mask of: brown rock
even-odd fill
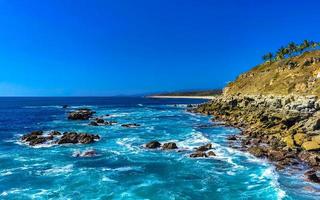
[[[157,141],[152,141],[150,142],[145,145],[146,147],[147,148],[152,149],[159,148],[161,145],[161,143]]]
[[[177,149],[178,148],[176,144],[177,143],[171,142],[167,142],[169,143],[164,143],[162,147],[162,149],[168,150],[173,149]]]

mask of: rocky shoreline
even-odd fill
[[[215,98],[209,102],[200,105],[195,108],[189,108],[190,112],[206,114],[214,116],[212,120],[218,122],[224,122],[226,126],[238,127],[242,132],[238,135],[230,136],[228,139],[231,146],[241,149],[261,158],[266,158],[273,162],[279,171],[289,166],[294,166],[305,163],[309,166],[306,170],[305,177],[311,181],[319,183],[320,179],[317,173],[320,172],[320,100],[315,96],[280,96],[244,95],[239,94],[237,95],[223,95]],[[239,148],[235,144],[236,142],[241,144]]]

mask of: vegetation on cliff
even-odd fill
[[[296,95],[304,95],[302,96],[313,95],[320,96],[320,50],[314,50],[310,51],[306,51],[299,55],[293,54],[284,54],[283,59],[273,59],[271,62],[267,61],[247,72],[242,74],[234,81],[228,84],[224,91],[224,95],[232,95],[240,93],[244,95],[287,95],[291,94]]]

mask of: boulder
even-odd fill
[[[177,143],[171,142],[167,142],[169,143],[164,143],[162,147],[162,149],[168,150],[173,149],[177,149],[178,148],[176,144]]]
[[[312,141],[308,141],[306,142],[305,142],[301,145],[303,149],[309,151],[314,150],[312,151],[319,150],[320,150],[320,144],[316,143],[318,142]]]
[[[198,151],[203,151],[201,152],[206,151],[207,151],[213,148],[211,143],[208,143],[208,144],[201,146],[195,149]]]
[[[147,148],[152,149],[159,148],[161,145],[161,143],[157,141],[152,141],[148,143],[144,146]]]
[[[63,105],[62,108],[64,109],[68,108],[68,105]]]
[[[302,145],[306,137],[306,134],[302,133],[298,133],[293,136],[294,140],[295,143],[300,146]]]
[[[196,152],[190,154],[189,157],[193,158],[202,157],[208,157],[208,155],[204,152],[200,151],[196,151]]]
[[[208,154],[206,155],[211,156],[216,156],[216,154],[212,151],[210,151],[206,153]]]
[[[265,154],[265,152],[263,148],[258,146],[251,146],[253,147],[249,147],[247,150],[247,151],[257,157],[263,157]]]

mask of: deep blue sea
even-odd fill
[[[236,134],[240,131],[232,128],[220,127],[205,128],[202,126],[211,124],[210,117],[186,112],[186,105],[192,103],[201,103],[205,100],[128,98],[121,97],[109,98],[75,98],[0,98],[0,199],[127,199],[150,199],[154,200],[167,199],[209,200],[256,199],[320,199],[319,186],[305,182],[301,173],[297,170],[277,172],[271,164],[264,160],[258,159],[248,154],[229,147],[226,137],[231,134]],[[95,133],[101,135],[101,140],[95,143],[86,145],[71,145],[30,147],[20,143],[19,138],[22,134],[39,129],[47,131],[53,130]],[[105,119],[117,121],[118,124],[111,126],[88,126],[88,121],[71,121],[66,119],[67,112],[80,107],[87,107],[97,111],[96,116],[111,114]],[[207,143],[213,143],[217,157],[196,159],[187,157],[194,148]],[[183,151],[146,150],[141,146],[153,139],[162,142],[174,141]],[[74,153],[92,149],[99,154],[95,157],[87,158],[73,157]],[[125,123],[137,123],[142,125],[137,128],[125,128],[120,125]],[[67,109],[61,109],[64,104],[70,105]]]

